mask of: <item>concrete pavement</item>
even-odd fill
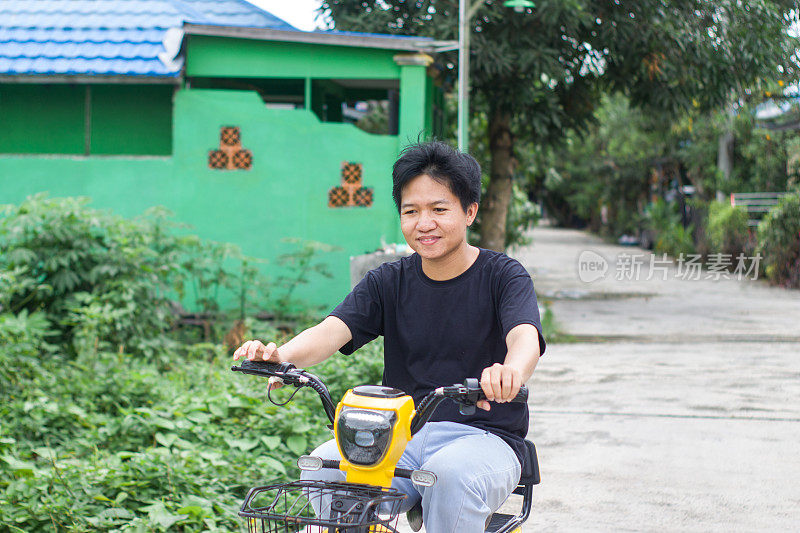
[[[531,437],[537,443],[543,483],[535,489],[534,510],[523,531],[794,531],[800,529],[800,292],[771,287],[760,281],[712,279],[683,279],[674,266],[649,277],[649,251],[609,245],[582,232],[544,227],[532,231],[533,244],[512,252],[533,274],[538,297],[552,309],[563,331],[576,336],[579,342],[550,345],[531,381]],[[582,281],[578,269],[579,256],[588,249],[610,263],[606,276],[591,283]],[[643,264],[638,279],[628,279],[620,267],[632,255],[640,256]]]

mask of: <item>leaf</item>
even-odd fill
[[[10,468],[16,475],[26,477],[34,477],[34,463],[19,460],[11,456],[5,455],[1,458],[8,464]]]
[[[141,510],[146,510],[152,523],[154,523],[164,528],[168,528],[174,524],[189,517],[188,515],[176,515],[169,512],[164,505],[164,504],[160,502],[143,508]]]
[[[260,436],[260,439],[266,446],[269,450],[274,450],[280,445],[281,441],[280,437],[276,436],[265,436]]]
[[[93,496],[93,499],[97,501],[112,502],[112,500],[100,494]]]
[[[209,414],[200,412],[194,412],[187,415],[188,419],[193,422],[201,425],[206,424],[211,421],[211,417]]]
[[[177,438],[174,443],[175,446],[179,448],[187,450],[196,448],[195,444],[189,441],[179,438]]]
[[[297,435],[293,435],[286,440],[287,447],[293,452],[298,455],[301,455],[305,453],[307,448],[307,441],[305,437]]]
[[[160,444],[165,447],[169,448],[175,441],[178,437],[178,435],[173,433],[164,434],[159,432],[155,433],[155,440]]]
[[[254,439],[242,439],[226,438],[225,440],[228,445],[232,448],[237,449],[244,451],[248,451],[254,448],[258,445],[258,440]]]
[[[123,508],[109,508],[102,511],[99,515],[101,518],[118,519],[130,519],[134,518],[133,513]]]
[[[268,456],[264,456],[262,461],[270,467],[284,475],[288,474],[285,467],[281,462],[274,458]]]
[[[195,505],[191,505],[182,507],[177,510],[178,513],[187,514],[196,517],[201,517],[204,515],[204,511],[202,507]]]
[[[175,423],[170,420],[162,417],[156,416],[152,416],[152,420],[155,425],[164,429],[172,430],[175,429]]]
[[[56,452],[51,448],[45,446],[41,446],[33,449],[32,451],[37,455],[43,458],[50,460],[56,458]]]

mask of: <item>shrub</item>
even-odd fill
[[[758,244],[757,251],[762,257],[761,268],[769,280],[774,283],[794,287],[800,287],[800,193],[784,196],[777,206],[772,209],[762,220],[758,227]]]
[[[659,253],[665,253],[675,257],[695,253],[695,247],[692,235],[693,226],[684,227],[681,222],[680,216],[671,204],[659,199],[648,207],[645,213],[645,227],[655,235],[654,252]]]
[[[747,212],[742,208],[733,206],[725,202],[711,202],[709,206],[709,211],[705,233],[708,243],[710,252],[730,254],[733,259],[738,255],[749,251],[750,244]]]
[[[11,274],[13,278],[3,299],[3,307],[14,313],[43,311],[62,336],[93,344],[97,338],[116,346],[125,345],[136,349],[140,341],[160,333],[171,317],[166,306],[170,276],[178,267],[173,263],[162,263],[161,258],[151,246],[152,229],[139,221],[130,221],[109,213],[88,208],[86,198],[50,199],[41,194],[29,198],[19,206],[6,206],[0,224],[0,245],[5,251],[0,260],[0,270]]]
[[[245,315],[248,300],[254,300],[254,293],[264,287],[254,260],[243,256],[235,246],[204,241],[195,236],[175,234],[176,224],[169,221],[169,213],[160,208],[151,209],[143,216],[132,220],[88,207],[89,198],[52,199],[41,194],[27,198],[20,206],[4,206],[0,212],[0,279],[0,305],[5,312],[42,312],[57,333],[54,341],[67,343],[72,354],[105,350],[119,350],[137,354],[155,354],[168,341],[161,336],[172,327],[175,317],[173,299],[191,300],[202,311],[218,311],[221,289],[233,292],[239,304],[240,319]]]
[[[219,345],[198,344],[169,354],[178,363],[166,368],[158,362],[103,352],[76,361],[57,357],[19,357],[12,346],[0,342],[0,368],[3,384],[0,391],[0,531],[236,531],[240,523],[236,511],[248,488],[271,480],[297,478],[294,460],[331,436],[318,397],[312,390],[302,390],[288,406],[277,407],[265,402],[265,380],[230,372],[231,359]],[[336,402],[345,389],[361,383],[380,383],[382,367],[381,343],[372,343],[350,356],[335,356],[312,370],[329,384]],[[2,321],[0,331],[15,332],[18,328]],[[286,399],[292,390],[278,390],[275,399]],[[6,375],[14,376],[13,387],[6,386]]]

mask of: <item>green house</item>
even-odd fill
[[[430,56],[441,43],[426,39],[340,32],[303,32],[241,0],[137,0],[54,1],[38,3],[10,0],[0,5],[0,203],[18,203],[31,194],[46,190],[50,196],[90,196],[94,207],[107,208],[126,216],[139,215],[151,206],[164,205],[203,238],[239,244],[245,254],[269,260],[266,269],[274,274],[275,258],[295,248],[285,238],[319,241],[339,248],[323,258],[335,278],[305,289],[304,297],[319,304],[333,304],[349,290],[349,257],[376,250],[382,243],[403,242],[391,196],[391,166],[406,144],[437,133],[441,125],[441,99]]]

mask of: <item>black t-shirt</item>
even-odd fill
[[[407,392],[418,405],[424,396],[436,387],[458,383],[469,377],[479,378],[485,367],[504,362],[507,353],[506,336],[511,329],[520,324],[533,324],[539,332],[540,353],[545,352],[545,341],[541,334],[540,317],[531,277],[520,263],[502,253],[481,249],[478,258],[464,273],[450,280],[434,281],[424,274],[419,255],[414,254],[371,270],[331,314],[341,319],[349,328],[353,339],[339,350],[346,356],[381,334],[385,338],[383,384]],[[461,415],[455,402],[444,401],[439,406],[430,421],[454,421],[487,430],[503,438],[522,461],[528,425],[528,406],[520,403],[493,403],[489,412],[480,409],[472,416]]]

